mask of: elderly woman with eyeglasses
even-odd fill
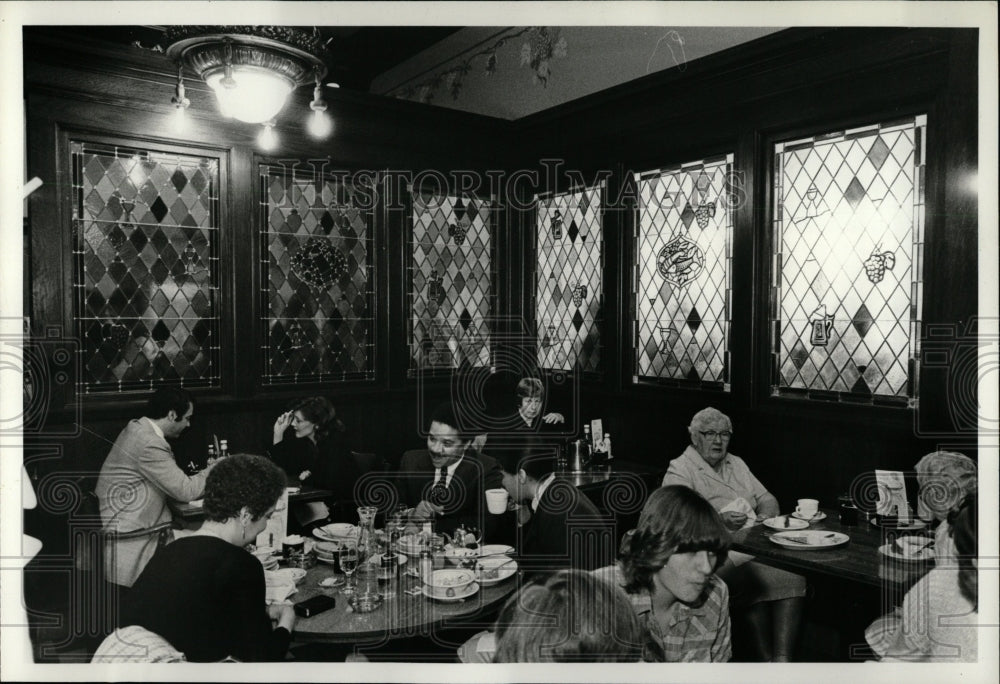
[[[733,428],[730,418],[716,409],[709,407],[695,414],[689,428],[691,443],[681,456],[671,461],[662,485],[684,485],[698,492],[718,511],[727,527],[737,529],[779,514],[779,502],[754,475],[742,459],[727,452]],[[735,606],[749,624],[756,656],[762,661],[790,662],[800,624],[806,583],[801,576],[754,562],[752,556],[732,551],[726,564],[717,572],[729,587]]]

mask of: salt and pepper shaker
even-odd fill
[[[611,433],[605,433],[604,442],[604,450],[606,454],[606,461],[610,462],[613,459],[612,450]]]
[[[226,439],[222,439],[220,442],[220,451],[219,458],[225,458],[229,456],[228,444]]]

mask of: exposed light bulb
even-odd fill
[[[188,127],[188,119],[186,115],[186,108],[182,107],[177,107],[172,118],[172,130],[176,133],[183,133],[187,131]]]
[[[277,137],[273,130],[273,126],[265,124],[265,125],[258,138],[258,143],[261,148],[265,150],[271,150],[275,148],[278,142]]]
[[[307,125],[308,130],[311,135],[316,138],[325,138],[329,136],[333,128],[332,120],[326,112],[317,110],[310,115]]]

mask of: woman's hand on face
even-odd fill
[[[304,482],[307,478],[311,476],[311,471],[307,470],[303,470],[299,475],[298,478],[300,482]]]
[[[560,423],[560,424],[565,422],[564,416],[560,413],[556,412],[551,412],[544,415],[542,419],[544,422],[549,424]]]
[[[720,515],[725,525],[732,530],[737,530],[743,527],[747,520],[747,516],[746,514],[734,511],[721,512]]]
[[[273,443],[276,444],[281,441],[286,430],[291,424],[293,416],[291,410],[278,416],[273,427]]]

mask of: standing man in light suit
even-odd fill
[[[144,417],[130,421],[118,436],[102,468],[96,488],[104,530],[121,535],[155,527],[173,520],[167,500],[188,502],[202,496],[207,475],[213,464],[194,476],[187,476],[177,465],[167,439],[177,438],[189,425],[193,412],[193,403],[188,393],[181,388],[160,388],[149,399]],[[159,539],[156,533],[116,540],[105,547],[105,565],[108,582],[130,588],[156,551]]]

